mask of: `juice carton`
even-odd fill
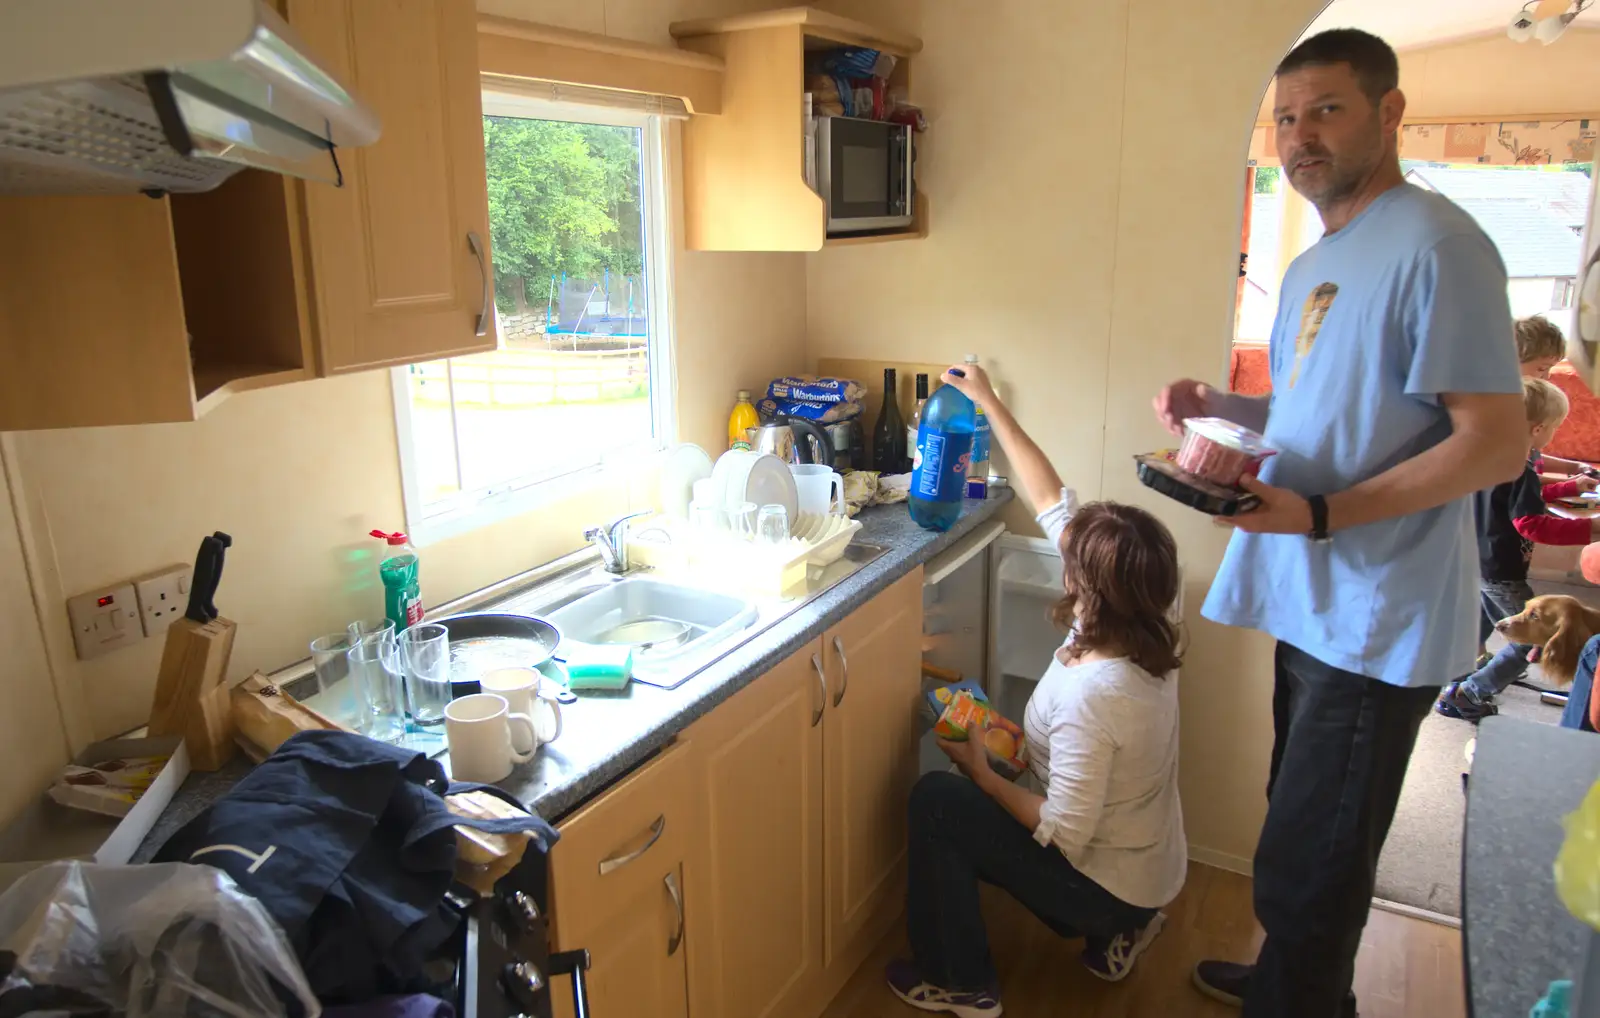
[[[999,773],[1013,781],[1026,767],[1026,744],[1024,735],[1019,726],[1002,716],[976,691],[966,682],[933,690],[929,696],[945,704],[933,729],[938,737],[952,741],[966,741],[974,728],[983,731],[984,742],[990,764]]]

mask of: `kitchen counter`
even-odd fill
[[[1469,1015],[1485,1018],[1525,1014],[1546,992],[1551,981],[1576,977],[1592,932],[1568,912],[1557,897],[1551,868],[1564,838],[1562,818],[1578,806],[1600,772],[1600,736],[1504,716],[1487,717],[1480,727],[1469,781],[1464,853],[1463,924]]]
[[[1005,487],[986,500],[965,500],[961,518],[943,535],[924,530],[912,523],[904,504],[867,508],[858,517],[864,525],[857,540],[886,547],[886,552],[767,629],[757,633],[676,689],[668,690],[636,683],[617,694],[585,692],[577,703],[563,706],[563,735],[499,784],[545,818],[557,821],[669,743],[680,732],[919,565],[941,553],[981,523],[994,517],[1015,495]],[[213,774],[192,774],[135,854],[135,861],[149,859],[166,838],[228,790],[249,768],[238,761]]]

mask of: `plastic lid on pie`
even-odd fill
[[[1189,418],[1184,421],[1186,430],[1215,443],[1253,455],[1260,456],[1271,455],[1277,451],[1266,444],[1264,437],[1256,432],[1221,418],[1209,417],[1205,418]]]

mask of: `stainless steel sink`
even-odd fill
[[[638,623],[658,630],[679,623],[682,637],[635,650],[633,678],[643,683],[670,689],[688,681],[724,655],[881,555],[885,548],[863,542],[850,545],[843,556],[813,577],[805,592],[786,597],[747,598],[693,585],[693,577],[639,570],[618,576],[596,566],[561,574],[496,604],[496,610],[526,613],[547,619],[560,629],[564,637],[556,655],[560,659],[579,658],[585,646],[634,642],[616,630]]]

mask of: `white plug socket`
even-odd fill
[[[67,608],[78,659],[87,660],[143,639],[139,619],[136,595],[132,584],[125,583],[81,594],[68,599]]]
[[[154,636],[164,632],[175,621],[184,614],[187,604],[192,569],[190,565],[176,564],[133,581],[144,636]]]

